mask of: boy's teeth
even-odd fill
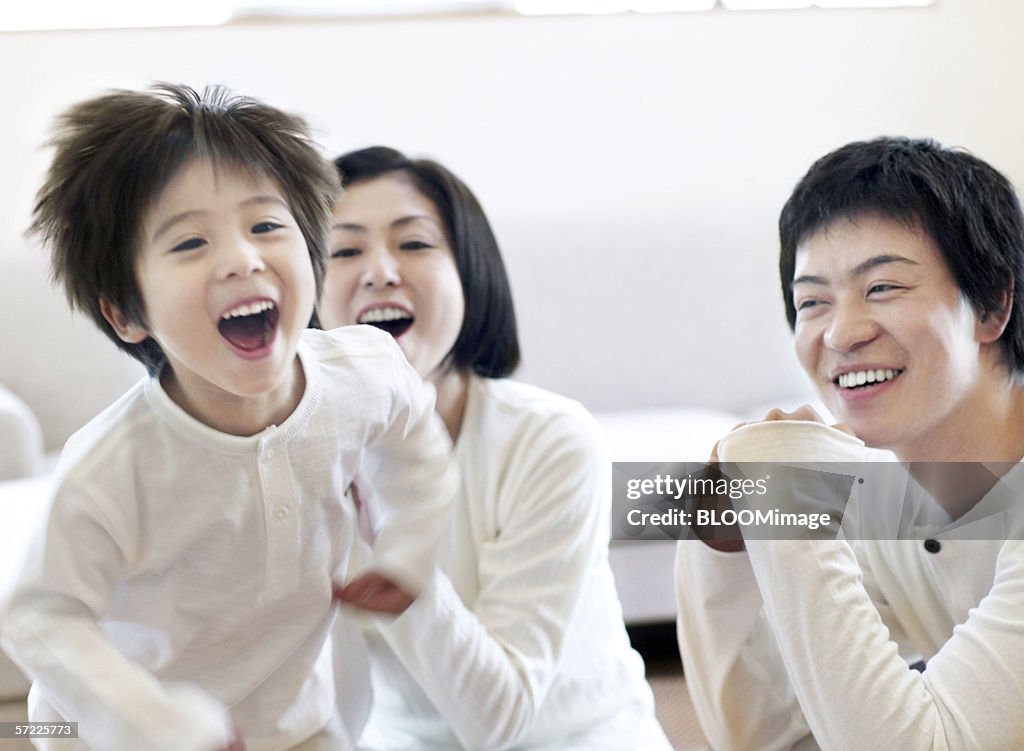
[[[890,380],[898,375],[903,371],[890,369],[874,369],[868,370],[851,372],[840,375],[838,379],[838,385],[842,388],[851,388],[870,383],[877,383]]]
[[[398,308],[386,307],[388,308],[378,308],[372,309],[360,316],[358,323],[371,323],[411,318],[411,315],[405,310]]]
[[[226,312],[222,316],[223,319],[227,319],[252,315],[274,308],[274,303],[268,300],[265,300],[252,303],[240,305]]]

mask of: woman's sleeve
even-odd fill
[[[493,751],[510,747],[527,732],[558,671],[567,630],[590,573],[609,539],[610,465],[595,422],[583,414],[562,414],[538,425],[532,434],[523,435],[515,452],[497,470],[506,474],[497,503],[502,524],[497,537],[482,544],[478,552],[479,594],[471,607],[464,604],[448,578],[440,573],[403,616],[379,628],[385,639],[467,748]]]
[[[121,751],[132,747],[160,751],[208,751],[226,747],[231,735],[231,721],[226,708],[195,686],[162,684],[148,671],[125,657],[105,636],[97,621],[107,608],[124,558],[123,549],[117,544],[110,519],[96,505],[63,487],[48,521],[31,549],[23,573],[3,613],[3,646],[24,671],[42,688],[48,701],[66,721],[77,722],[81,739],[94,751]]]
[[[450,504],[457,487],[457,473],[451,458],[451,442],[443,423],[434,410],[434,392],[408,363],[390,335],[371,330],[376,335],[385,338],[386,362],[373,376],[389,373],[389,393],[386,415],[370,439],[366,460],[359,474],[367,483],[363,490],[372,490],[381,518],[372,547],[373,553],[367,567],[391,577],[410,593],[418,595],[426,586],[435,567],[439,543],[447,525]]]

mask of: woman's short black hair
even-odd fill
[[[780,278],[789,325],[793,329],[796,319],[792,287],[797,249],[808,237],[840,220],[872,215],[892,219],[925,232],[938,247],[958,287],[978,315],[1003,309],[1008,291],[1012,302],[1009,320],[1000,341],[1004,361],[1012,373],[1024,372],[1024,321],[1020,312],[1024,296],[1024,222],[1018,197],[1008,179],[984,161],[964,151],[944,147],[930,139],[887,137],[850,143],[817,160],[796,187],[780,214]]]
[[[434,204],[443,222],[453,253],[462,288],[465,304],[464,320],[455,344],[445,358],[444,366],[459,371],[471,371],[484,377],[497,378],[510,375],[520,363],[520,353],[516,322],[510,286],[495,236],[483,210],[473,193],[456,175],[439,163],[426,159],[411,159],[393,148],[376,146],[347,153],[334,160],[344,187],[395,173],[406,175],[417,189]]]

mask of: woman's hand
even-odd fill
[[[342,588],[334,584],[332,593],[335,600],[346,603],[366,611],[396,614],[401,614],[416,599],[408,594],[388,578],[373,572],[369,572],[356,578]]]

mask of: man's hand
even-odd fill
[[[395,614],[399,614],[405,611],[415,599],[390,580],[377,573],[370,572],[358,577],[343,587],[335,585],[333,589],[333,598],[366,611]]]
[[[709,534],[707,530],[697,528],[697,533],[704,543],[713,549],[725,552],[736,552],[744,550],[745,546],[737,526],[726,528],[718,528]],[[820,415],[809,405],[804,405],[789,413],[777,407],[769,411],[761,421],[738,423],[732,430],[758,422],[787,421],[808,421],[826,424]],[[701,499],[700,503],[703,508],[713,508],[720,512],[725,509],[733,507],[728,498],[715,496]],[[717,477],[718,453],[717,441],[712,450],[708,463],[708,473]],[[847,425],[839,423],[830,426],[851,436],[856,437]]]

